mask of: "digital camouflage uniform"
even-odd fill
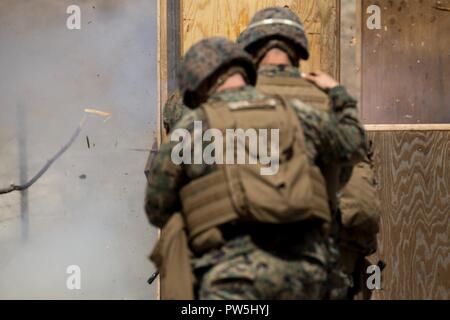
[[[328,273],[328,289],[329,291],[328,295],[330,299],[346,299],[347,297],[348,288],[352,286],[352,278],[351,273],[345,272],[342,269],[339,262],[341,258],[340,250],[336,244],[338,240],[330,238],[329,250],[330,256],[330,261]],[[282,65],[263,65],[258,70],[258,74],[260,78],[264,77],[273,78],[280,78],[287,79],[285,78],[298,79],[302,77],[300,71],[297,67]],[[353,167],[346,167],[341,172],[339,176],[339,185],[343,186],[349,182]],[[294,95],[301,100],[301,92],[297,91]],[[343,92],[342,96],[345,100],[345,94]],[[264,93],[264,88],[262,85],[261,89]],[[357,112],[355,108],[355,117]],[[325,166],[322,162],[320,165]],[[333,206],[331,202],[329,206]],[[298,90],[303,89],[299,87]],[[274,86],[275,89],[278,86]]]
[[[325,297],[328,265],[329,261],[328,242],[319,229],[312,231],[307,227],[294,226],[270,227],[259,233],[248,230],[248,234],[240,234],[231,238],[220,248],[193,257],[192,264],[198,280],[197,287],[198,298],[203,299],[320,299]],[[297,101],[292,101],[291,106],[295,111],[304,131],[306,152],[312,164],[319,159],[325,163],[336,161],[351,165],[351,161],[360,159],[366,153],[364,132],[361,127],[356,114],[356,101],[348,95],[343,87],[336,87],[329,92],[329,97],[333,103],[334,113],[323,112]],[[151,223],[162,229],[173,213],[181,210],[179,190],[190,181],[206,176],[216,170],[215,165],[175,165],[171,159],[171,151],[178,142],[166,142],[162,146],[153,164],[151,172],[153,179],[147,186],[145,206],[148,217]],[[222,102],[257,101],[267,98],[253,87],[248,85],[237,89],[231,89],[210,95],[208,103]],[[203,108],[198,108],[183,116],[174,129],[186,129],[192,133],[195,121],[201,121],[205,132],[209,127]],[[194,97],[194,101],[201,101],[203,97]]]
[[[178,90],[171,94],[166,103],[163,112],[163,123],[166,133],[168,134],[178,121],[182,118],[185,113],[189,111],[183,104],[182,99]]]
[[[182,117],[188,109],[184,107],[180,94],[178,90],[175,90],[169,97],[163,108],[163,126],[167,135],[175,125]],[[150,169],[153,161],[158,151],[157,139],[155,138],[146,163],[144,171],[147,179],[151,179],[150,173]]]
[[[359,290],[363,290],[365,286],[360,280],[361,274],[365,274],[366,262],[364,256],[374,253],[377,247],[376,238],[379,228],[380,206],[376,192],[376,183],[374,178],[372,158],[368,155],[354,169],[349,167],[341,167],[338,180],[335,186],[329,186],[329,192],[335,193],[336,200],[329,199],[333,211],[339,212],[342,217],[338,223],[341,224],[338,237],[332,242],[339,242],[342,255],[335,254],[336,263],[330,272],[330,298],[337,299],[352,298]],[[247,51],[252,54],[255,63],[259,64],[269,50],[273,48],[277,48],[287,52],[293,66],[283,65],[259,65],[258,74],[262,82],[267,83],[269,87],[263,85],[259,86],[264,93],[265,87],[274,93],[287,92],[290,96],[307,101],[311,96],[311,89],[300,83],[301,75],[299,68],[299,59],[307,60],[309,56],[308,49],[308,43],[302,22],[296,14],[287,8],[275,7],[258,11],[251,21],[248,28],[240,35],[238,42]],[[319,107],[320,103],[313,103],[315,99],[311,99],[312,106]],[[349,183],[340,193],[336,188],[340,188]],[[342,206],[339,210],[339,199]],[[338,259],[340,266],[336,267]]]

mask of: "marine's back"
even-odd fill
[[[372,161],[369,156],[365,160],[354,167],[347,184],[340,191],[341,179],[338,166],[330,166],[321,169],[326,178],[330,204],[333,208],[339,206],[341,217],[342,226],[340,234],[340,241],[344,270],[351,274],[359,256],[369,255],[377,250],[377,234],[379,230],[381,211],[380,202],[377,194]],[[323,111],[330,111],[331,101],[327,94],[306,80],[302,79],[300,71],[293,66],[260,66],[257,86],[258,90],[267,95],[280,95],[292,99],[297,99],[308,105]],[[340,195],[339,199],[333,196],[338,194]]]

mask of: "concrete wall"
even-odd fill
[[[157,235],[155,229],[150,228],[143,212],[144,180],[143,169],[156,128],[157,114],[157,1],[147,0],[0,0],[0,188],[25,180],[35,174],[45,163],[69,139],[82,117],[84,108],[94,108],[112,113],[112,117],[106,122],[95,116],[90,116],[81,134],[73,145],[28,192],[0,195],[0,298],[103,299],[146,299],[155,297],[156,287],[145,283],[154,268],[147,258]],[[70,30],[66,29],[66,8],[73,4],[81,6],[82,30]],[[66,267],[77,264],[81,269],[81,290],[67,290],[66,285]]]

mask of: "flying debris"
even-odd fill
[[[27,189],[33,185],[50,167],[54,162],[66,152],[75,141],[81,132],[84,125],[87,119],[87,114],[92,114],[100,116],[105,118],[104,123],[111,117],[111,113],[101,111],[94,109],[84,109],[85,114],[83,116],[79,124],[67,143],[51,158],[45,164],[29,181],[24,184],[20,185],[12,184],[8,187],[4,188],[0,188],[0,194],[5,194],[10,193],[14,191],[22,191]]]

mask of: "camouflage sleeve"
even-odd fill
[[[374,150],[373,149],[373,141],[369,140],[367,136],[366,135],[366,140],[367,152],[364,159],[362,161],[369,165],[372,170],[373,170],[374,166],[373,157]],[[350,180],[352,178],[353,172],[353,166],[344,166],[341,168],[340,181],[340,185],[343,186],[347,184]]]
[[[158,146],[157,139],[155,138],[151,148],[147,162],[144,169],[144,173],[148,180],[150,177],[150,169],[152,166],[152,164],[158,152]]]
[[[171,94],[166,103],[163,110],[163,124],[167,134],[172,130],[177,122],[182,118],[185,112],[185,107],[183,103],[182,99],[178,90]]]
[[[150,223],[160,228],[162,228],[170,218],[171,214],[179,209],[180,205],[177,195],[177,185],[180,184],[183,175],[182,168],[173,164],[171,160],[171,147],[168,143],[162,145],[152,164],[150,172],[151,179],[148,179],[148,183],[146,189],[145,206],[145,210]]]
[[[316,109],[299,101],[294,101],[293,104],[295,110],[301,121],[304,131],[307,148],[314,159],[324,164],[331,163],[337,161],[341,164],[351,165],[360,161],[365,157],[366,153],[365,132],[359,120],[356,100],[349,95],[343,86],[338,86],[328,92],[332,105],[332,112],[327,112]]]
[[[173,147],[181,142],[178,141],[171,141],[169,136],[166,141],[161,145],[159,152],[154,159],[150,171],[150,178],[146,187],[145,206],[145,210],[150,223],[161,228],[167,223],[173,213],[180,211],[181,207],[180,199],[178,195],[180,190],[187,182],[186,174],[183,165],[177,165],[173,163],[171,156]],[[178,129],[193,128],[193,123],[198,119],[198,112],[190,112],[181,119],[175,126],[174,130]]]

